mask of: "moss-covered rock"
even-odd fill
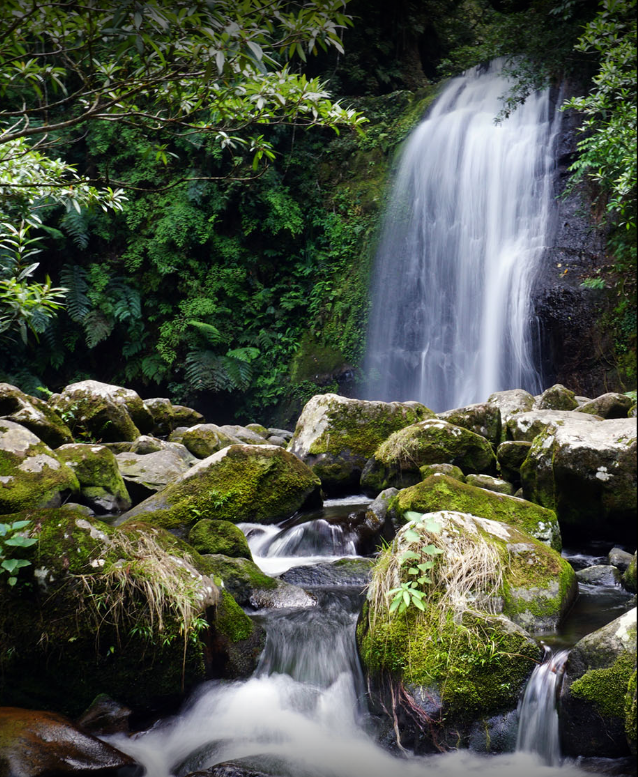
[[[513,483],[520,484],[520,469],[529,452],[531,442],[519,441],[504,441],[498,447],[496,453],[499,468],[504,478],[508,481]]]
[[[319,478],[294,455],[276,446],[231,445],[199,462],[177,481],[132,509],[123,518],[141,517],[155,525],[163,526],[179,536],[185,537],[190,527],[203,517],[234,522],[273,522],[289,517],[304,505],[321,505]]]
[[[443,463],[441,464],[431,464],[420,467],[419,470],[421,476],[421,480],[425,480],[432,475],[437,474],[442,474],[465,483],[466,481],[466,477],[460,467],[451,464]]]
[[[581,639],[570,652],[561,689],[561,742],[564,753],[569,756],[619,757],[630,753],[625,727],[627,718],[627,699],[629,687],[636,670],[636,609],[634,608],[605,626]]]
[[[361,478],[361,486],[365,493],[374,494],[388,487],[402,488],[417,483],[422,478],[420,468],[426,465],[445,463],[457,465],[466,473],[495,472],[496,459],[491,445],[485,438],[466,429],[438,419],[429,419],[409,426],[391,435],[377,450],[366,466]]]
[[[106,514],[119,513],[129,509],[132,503],[121,475],[118,469],[118,463],[115,456],[108,448],[98,445],[77,443],[61,446],[55,453],[61,461],[73,470],[79,482],[82,501],[97,513]]]
[[[49,399],[49,404],[53,410],[69,420],[74,436],[83,436],[99,441],[133,441],[143,433],[151,432],[153,425],[152,415],[136,392],[128,389],[91,380],[86,380],[66,387],[61,394],[54,394]]]
[[[486,438],[495,446],[501,442],[502,426],[500,407],[494,403],[486,402],[446,411],[437,415],[440,419],[469,430]]]
[[[535,405],[538,409],[557,410],[571,411],[578,407],[578,402],[575,397],[575,393],[561,384],[555,384],[544,391],[536,401]]]
[[[144,401],[144,403],[151,414],[153,421],[152,433],[158,435],[165,437],[169,435],[173,430],[180,426],[187,427],[204,422],[204,417],[196,411],[190,408],[172,404],[167,398],[152,398]]]
[[[509,419],[506,426],[507,436],[514,441],[520,441],[533,442],[536,437],[543,432],[565,426],[580,430],[584,433],[602,419],[596,416],[582,416],[571,411],[535,409],[527,412],[522,412]],[[580,423],[584,417],[587,419],[584,423]]]
[[[262,425],[258,423],[253,422],[246,425],[245,428],[252,432],[257,434],[265,439],[267,439],[271,434],[268,429]]]
[[[181,443],[195,456],[200,459],[204,459],[227,446],[233,444],[239,444],[241,441],[235,436],[222,431],[220,427],[214,424],[197,424],[184,431],[181,437]]]
[[[623,574],[622,579],[623,584],[626,589],[635,593],[637,590],[637,572],[636,574],[637,558],[636,553],[634,553],[632,560]]]
[[[236,525],[228,521],[204,519],[195,524],[191,529],[188,536],[188,543],[202,554],[218,554],[235,558],[245,558],[252,561],[252,555],[245,535]]]
[[[51,448],[56,448],[60,445],[72,442],[73,438],[70,430],[58,414],[53,411],[43,400],[27,395],[16,387],[5,383],[0,383],[0,416],[23,426],[28,429]]]
[[[598,416],[604,419],[626,418],[634,402],[631,398],[623,394],[610,392],[581,404],[575,411]]]
[[[519,625],[556,624],[568,608],[575,593],[574,573],[560,555],[512,526],[459,513],[442,511],[428,514],[401,530],[392,545],[377,559],[362,616],[357,628],[357,640],[363,665],[377,699],[400,723],[419,728],[419,735],[427,741],[466,743],[474,722],[516,707],[519,695],[540,656],[540,648]],[[389,606],[401,585],[415,579],[409,568],[419,560],[411,556],[406,564],[400,560],[408,553],[435,561],[425,582],[415,587],[423,593],[421,610],[414,605],[390,613]],[[435,556],[431,550],[432,544],[442,552]]]
[[[61,503],[62,497],[80,491],[80,485],[74,472],[61,461],[52,450],[33,433],[24,427],[9,420],[0,420],[0,514],[12,513],[31,507],[57,506]]]
[[[521,468],[521,477],[526,498],[556,511],[563,531],[569,531],[580,536],[612,536],[617,540],[633,541],[635,533],[636,479],[636,419],[597,420],[593,416],[571,413],[572,420],[568,423],[549,427],[535,438],[528,455]]]
[[[435,475],[414,486],[401,490],[391,504],[391,508],[394,519],[400,526],[404,521],[405,512],[411,511],[425,513],[449,509],[505,523],[518,528],[558,551],[561,549],[561,536],[555,513],[525,500],[497,493],[463,483],[443,475]]]
[[[312,469],[320,477],[323,488],[328,494],[355,490],[367,461],[375,452],[381,443],[396,431],[425,418],[435,418],[434,413],[419,403],[375,402],[352,399],[334,394],[322,394],[314,397],[306,404],[298,421],[289,449]]]
[[[628,683],[627,692],[625,699],[625,731],[630,751],[635,756],[637,752],[637,730],[638,726],[637,703],[637,674],[635,670]]]
[[[534,407],[535,399],[533,395],[526,391],[521,389],[514,389],[492,393],[488,399],[488,403],[495,405],[499,408],[501,414],[502,428],[502,435],[504,435],[506,426],[510,418],[517,414],[531,410]]]

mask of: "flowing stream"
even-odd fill
[[[532,283],[552,232],[554,143],[561,117],[547,90],[530,96],[510,117],[497,124],[495,120],[503,105],[499,98],[508,91],[508,82],[501,73],[502,64],[497,60],[485,68],[475,68],[450,81],[426,117],[409,138],[401,158],[388,207],[374,277],[366,363],[368,398],[384,400],[418,400],[437,411],[483,401],[494,391],[520,387],[537,394],[541,387],[533,356],[534,325],[530,305]]]
[[[317,607],[266,611],[254,615],[266,626],[267,642],[254,675],[246,681],[205,682],[192,695],[180,713],[131,738],[118,735],[107,739],[145,765],[147,777],[180,777],[230,761],[273,777],[462,777],[467,774],[482,777],[584,777],[585,772],[570,764],[560,766],[532,741],[546,738],[543,719],[554,710],[546,701],[555,695],[539,678],[533,680],[521,710],[525,731],[517,753],[489,757],[465,751],[427,756],[397,756],[381,748],[375,740],[375,728],[366,708],[365,684],[355,648],[355,626],[362,599],[361,587],[330,585],[311,588],[318,600]],[[352,510],[366,505],[365,497],[329,501],[320,516],[314,515],[302,523],[287,522],[277,527],[244,526],[255,557],[264,569],[291,569],[353,556],[353,538],[347,530],[335,531],[338,516],[349,517]],[[534,696],[545,699],[535,706],[527,703]]]

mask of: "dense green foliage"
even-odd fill
[[[34,36],[5,34],[0,50],[5,106],[0,144],[0,202],[7,237],[32,220],[31,234],[46,238],[41,270],[13,261],[5,245],[0,292],[7,338],[17,325],[24,336],[5,340],[0,378],[33,392],[90,377],[133,386],[145,396],[166,394],[176,401],[197,405],[213,419],[288,421],[315,392],[340,390],[356,378],[364,347],[369,269],[392,154],[436,93],[431,82],[496,56],[507,56],[515,85],[503,104],[507,113],[533,89],[569,75],[585,95],[566,106],[584,113],[583,134],[573,171],[603,197],[612,231],[610,245],[620,285],[635,259],[635,164],[626,153],[635,135],[635,58],[630,0],[534,0],[528,4],[509,0],[399,0],[390,8],[378,1],[351,0],[344,15],[342,2],[278,3],[282,16],[266,15],[267,2],[218,3],[214,12],[203,2],[164,3],[157,0],[143,4],[96,3],[84,21],[64,17],[74,3],[39,3],[28,24]],[[70,64],[54,57],[27,58],[32,45],[53,41],[62,23],[64,45],[81,44]],[[35,318],[27,318],[28,299],[15,316],[7,309],[5,284],[20,283],[37,299]],[[363,132],[344,131],[339,137],[319,127],[303,133],[287,124],[360,125],[362,113],[370,120]],[[303,63],[305,78],[290,57],[306,58],[319,42],[327,50]],[[325,82],[334,93],[347,95],[348,112],[327,99]],[[616,317],[629,327],[636,308],[626,301]],[[268,90],[276,73],[285,74],[286,95]],[[92,88],[103,102],[95,112],[82,96]],[[65,311],[55,316],[60,286],[65,289]],[[16,186],[16,169],[23,170],[29,187]],[[97,66],[91,65],[89,41],[95,42]],[[33,187],[37,171],[50,189]],[[180,40],[186,47],[178,56],[171,47]],[[621,337],[630,362],[632,345]],[[112,86],[117,100],[106,99]]]

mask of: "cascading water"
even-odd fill
[[[516,750],[520,752],[537,753],[548,766],[557,766],[561,762],[557,697],[562,679],[564,667],[569,654],[569,650],[562,650],[555,654],[547,646],[543,662],[534,671],[529,681],[520,707],[518,732]]]
[[[499,99],[510,87],[498,60],[485,69],[474,68],[449,83],[426,118],[413,133],[402,155],[387,213],[374,278],[366,363],[368,399],[417,400],[438,411],[486,400],[492,391],[523,387],[535,393],[542,387],[532,358],[531,286],[552,230],[553,145],[560,120],[548,90],[531,96],[503,122],[494,123],[503,105]]]

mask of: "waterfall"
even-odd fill
[[[438,411],[486,400],[490,393],[509,388],[525,388],[536,394],[542,386],[533,362],[533,326],[530,301],[532,284],[552,231],[554,143],[561,117],[547,90],[532,95],[503,122],[494,123],[509,85],[502,73],[502,63],[497,60],[486,68],[475,68],[450,81],[427,116],[409,138],[401,158],[385,219],[373,282],[366,366],[368,399],[417,400]]]
[[[545,647],[545,656],[543,661],[534,671],[529,681],[520,707],[518,736],[516,748],[517,752],[537,753],[548,766],[558,766],[560,762],[559,721],[556,702],[569,650],[563,650],[553,654],[550,648]]]

